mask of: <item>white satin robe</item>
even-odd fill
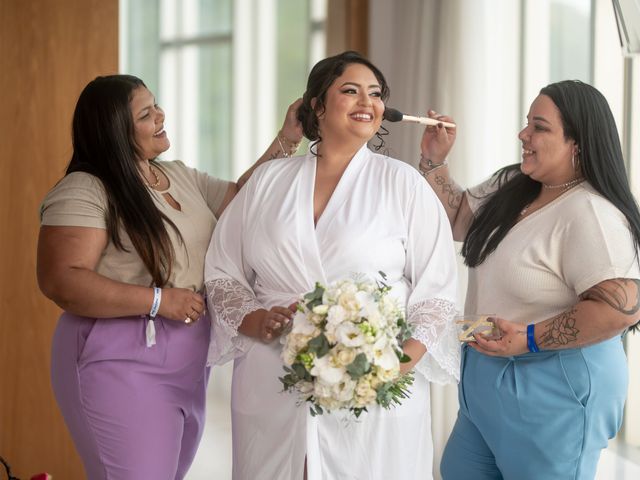
[[[258,168],[224,213],[217,226],[206,257],[205,278],[213,325],[210,361],[216,365],[235,358],[232,388],[233,479],[302,480],[306,455],[309,480],[358,479],[431,479],[433,452],[430,423],[429,382],[448,383],[459,379],[459,344],[453,318],[456,311],[456,264],[452,236],[446,214],[432,190],[411,165],[371,152],[365,144],[350,162],[319,220],[314,227],[313,204],[316,158],[312,155],[272,161]],[[380,279],[378,272],[383,271],[392,290],[407,306],[408,321],[416,327],[413,336],[426,346],[427,352],[418,364],[411,398],[389,411],[374,406],[356,421],[346,421],[342,411],[311,418],[307,405],[296,406],[295,395],[283,393],[278,377],[283,375],[280,341],[266,345],[236,332],[247,312],[276,305],[287,306],[314,287],[316,281],[326,284],[361,273],[372,279]]]

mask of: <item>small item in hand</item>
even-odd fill
[[[500,331],[491,318],[496,316],[494,314],[470,314],[456,317],[456,323],[462,325],[462,330],[459,336],[459,341],[464,342],[475,341],[474,334],[480,334],[488,339],[493,340],[501,338],[501,333]]]

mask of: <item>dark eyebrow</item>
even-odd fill
[[[342,87],[349,85],[353,86],[360,87],[361,85],[355,82],[346,82],[342,84]],[[371,84],[373,85],[369,85],[368,88],[381,88],[380,85],[376,84]]]
[[[534,120],[540,121],[545,123],[550,124],[550,122],[543,117],[539,116],[534,116],[533,119]]]

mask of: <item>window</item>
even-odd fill
[[[325,55],[325,36],[326,0],[121,0],[121,71],[133,74],[143,79],[166,112],[166,128],[173,147],[162,156],[167,159],[180,159],[190,165],[225,179],[235,179],[264,152],[279,128],[288,105],[302,94],[310,66]]]

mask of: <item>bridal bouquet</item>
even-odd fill
[[[301,402],[310,402],[311,415],[322,414],[324,410],[348,409],[357,417],[370,406],[376,404],[388,409],[393,403],[400,404],[402,399],[408,397],[408,387],[414,382],[411,374],[400,375],[400,363],[411,359],[402,352],[401,344],[410,337],[411,331],[405,319],[403,310],[389,293],[390,287],[381,282],[377,283],[356,279],[337,282],[327,287],[316,282],[315,290],[305,295],[298,303],[291,330],[286,337],[282,354],[286,375],[280,378],[284,386],[284,391],[297,390]]]

